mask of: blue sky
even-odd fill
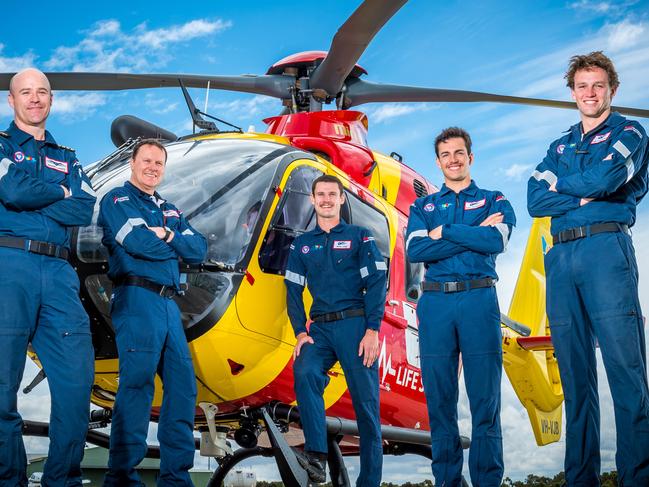
[[[622,82],[614,103],[649,108],[646,80],[649,76],[649,1],[521,1],[441,2],[411,0],[384,27],[358,62],[368,71],[370,81],[479,91],[570,100],[563,76],[569,56],[602,48],[615,61]],[[42,2],[30,3],[29,11],[12,1],[6,6],[0,50],[0,73],[34,65],[46,71],[108,71],[213,74],[263,74],[271,64],[289,54],[306,50],[326,50],[337,28],[357,6],[359,1],[250,1],[243,4],[219,1],[187,4],[183,9],[178,3],[162,0],[155,2],[95,2],[81,9],[72,3],[56,6]],[[400,152],[407,163],[438,185],[441,177],[433,163],[432,139],[441,129],[454,124],[465,128],[473,135],[476,159],[472,175],[480,186],[502,190],[513,203],[519,220],[508,252],[499,259],[499,292],[503,310],[508,305],[530,223],[525,207],[526,179],[553,139],[578,120],[575,111],[492,104],[388,104],[360,106],[370,117],[369,143],[375,150]],[[178,88],[108,93],[57,93],[48,127],[60,143],[74,147],[83,163],[93,162],[113,149],[109,136],[110,121],[122,114],[134,114],[181,134],[190,130],[188,113]],[[507,475],[518,478],[528,473],[556,473],[562,469],[563,443],[537,449],[524,413],[507,382],[503,384],[503,417]],[[278,100],[211,90],[208,111],[246,129],[251,125],[263,131],[262,119],[280,112]],[[601,375],[603,469],[613,469],[615,431],[605,377]],[[407,456],[412,468],[404,469],[404,460],[386,461],[385,480],[425,479],[429,474],[428,462]],[[46,419],[47,389],[42,385],[35,392],[43,401],[21,399],[21,411],[32,419]],[[640,208],[634,237],[637,250],[649,246],[649,213],[646,202]],[[649,310],[649,288],[643,284],[649,274],[649,259],[638,253],[641,275],[641,302]],[[467,400],[463,395],[460,405],[461,429],[467,435],[470,429]],[[0,129],[8,124],[12,115],[0,92]],[[204,104],[205,90],[191,90],[199,108]],[[39,439],[29,444],[32,449],[43,449]],[[30,366],[25,374],[30,379],[34,371]]]

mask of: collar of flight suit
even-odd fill
[[[343,220],[341,217],[339,224],[332,228],[331,228],[330,232],[336,233],[340,233],[344,230],[347,225]],[[320,228],[318,224],[316,222],[316,226],[314,229],[314,233],[318,235],[322,234],[326,232]]]
[[[591,130],[587,133],[583,133],[581,121],[570,127],[565,133],[573,133],[580,138],[583,134],[584,138],[590,135],[598,132],[607,127],[615,127],[621,124],[626,122],[626,118],[617,112],[611,112],[609,116],[599,125]]]
[[[461,189],[460,193],[464,193],[470,196],[474,196],[477,194],[478,188],[474,181],[471,179],[470,185],[462,190]],[[454,191],[446,186],[445,182],[441,188],[439,192],[440,196],[444,196],[450,193],[454,193]]]
[[[34,137],[30,134],[19,129],[13,120],[6,131],[11,137],[18,145],[22,146]],[[51,145],[58,147],[58,145],[49,131],[45,130],[45,137],[44,141],[34,141],[37,142],[45,142],[46,144]]]
[[[140,198],[151,201],[156,202],[152,199],[154,198],[158,200],[159,206],[165,203],[167,201],[161,197],[157,191],[154,191],[154,194],[152,195],[143,191],[134,185],[130,181],[126,181],[124,185],[126,187],[130,190],[135,192]]]

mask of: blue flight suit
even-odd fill
[[[308,333],[315,340],[313,344],[305,343],[294,363],[295,390],[305,439],[305,451],[327,453],[327,436],[323,392],[329,381],[327,372],[338,360],[341,364],[352,400],[360,435],[360,461],[361,469],[356,486],[379,486],[382,472],[382,440],[380,428],[378,361],[368,368],[363,365],[363,357],[358,356],[359,345],[367,329],[379,330],[385,307],[386,285],[386,265],[369,230],[341,222],[327,233],[318,227],[296,238],[291,247],[285,275],[288,314],[296,336],[307,331],[303,295],[305,284],[313,298],[310,314],[311,318],[328,313],[364,309],[364,315],[325,322],[313,322]]]
[[[22,435],[22,420],[17,410],[17,393],[23,374],[28,343],[32,345],[47,375],[51,395],[50,444],[42,479],[43,485],[52,486],[82,485],[80,468],[88,425],[90,393],[94,377],[94,355],[88,317],[79,299],[79,280],[73,268],[64,258],[70,247],[70,235],[73,227],[89,225],[96,197],[72,149],[59,146],[47,130],[43,141],[38,141],[12,123],[6,133],[0,133],[0,319],[0,463],[0,485],[27,486],[26,459]],[[50,255],[35,253],[37,242],[48,242]],[[69,189],[72,195],[65,199],[62,185]],[[9,248],[9,242],[16,246],[23,242],[24,248]],[[48,244],[37,244],[43,251]]]
[[[421,370],[430,423],[432,454],[432,469],[436,485],[461,486],[463,457],[457,421],[458,381],[458,357],[461,352],[466,387],[472,418],[472,434],[469,455],[470,475],[474,486],[500,486],[504,470],[500,416],[500,389],[502,370],[502,353],[499,306],[494,285],[452,292],[453,285],[449,284],[447,291],[424,291],[417,305]],[[444,184],[439,192],[417,199],[410,209],[406,240],[406,251],[411,262],[422,262],[426,264],[425,283],[448,283],[481,280],[497,280],[495,265],[497,255],[504,251],[516,220],[512,206],[500,192],[481,189],[473,182],[457,194]],[[503,213],[503,222],[493,226],[479,226],[488,216],[498,212]],[[429,237],[429,232],[442,224],[442,239],[434,240]]]
[[[647,191],[649,154],[646,132],[637,122],[628,120],[617,113],[613,113],[598,127],[583,135],[580,123],[572,126],[566,134],[551,144],[546,156],[533,173],[528,184],[528,210],[532,217],[551,216],[551,233],[558,238],[565,231],[581,227],[585,237],[555,244],[545,257],[547,284],[547,312],[564,392],[566,416],[566,445],[565,468],[568,485],[599,485],[600,458],[599,447],[599,408],[595,348],[595,339],[599,344],[614,402],[617,437],[616,461],[619,481],[626,486],[649,486],[649,395],[647,384],[644,329],[638,294],[638,271],[631,238],[623,224],[630,227],[635,223],[637,205]],[[620,229],[591,235],[591,225],[615,223]],[[581,207],[580,198],[595,198]],[[547,190],[555,182],[557,193]]]
[[[102,242],[109,251],[109,276],[115,284],[111,312],[119,358],[119,386],[114,406],[110,443],[109,470],[105,478],[104,486],[142,485],[135,468],[144,457],[156,372],[161,377],[164,388],[158,431],[161,453],[159,486],[192,485],[188,470],[192,467],[195,450],[193,435],[196,392],[196,383],[193,366],[178,307],[170,295],[164,295],[136,285],[121,284],[127,277],[138,277],[180,292],[181,288],[178,257],[189,263],[200,263],[205,259],[207,247],[205,238],[191,227],[178,209],[155,193],[150,196],[127,181],[123,186],[110,191],[102,198],[98,223],[104,231]],[[176,234],[168,244],[147,227],[166,227]]]

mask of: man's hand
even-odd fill
[[[158,238],[163,239],[164,239],[166,233],[166,229],[163,227],[148,227],[149,229],[150,230],[154,232]]]
[[[553,192],[557,192],[556,187],[556,182],[552,183],[548,189],[548,190]]]
[[[498,212],[488,216],[483,222],[481,222],[479,226],[493,226],[495,225],[503,222],[503,214],[499,212]]]
[[[363,365],[367,367],[371,367],[378,357],[379,348],[378,331],[370,329],[367,329],[365,334],[359,345],[358,357],[363,356]]]
[[[432,230],[428,233],[429,237],[434,240],[438,240],[442,238],[442,225],[440,225]]]
[[[302,346],[306,343],[314,344],[314,340],[309,336],[307,332],[303,332],[297,335],[297,341],[293,353],[293,358],[294,360],[299,356]]]
[[[580,201],[580,207],[585,205],[594,200],[594,198],[581,198]]]
[[[70,190],[66,187],[62,185],[60,185],[61,187],[64,191],[64,199],[67,198],[68,198],[72,195],[71,194]]]

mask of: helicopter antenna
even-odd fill
[[[182,80],[179,77],[178,82],[182,91],[193,121],[193,133],[195,133],[195,128],[198,127],[202,131],[219,132],[219,130],[214,122],[205,119],[202,117],[206,117],[229,126],[233,128],[238,132],[243,133],[241,128],[226,121],[213,116],[200,110],[196,107],[185,86]],[[208,88],[209,90],[209,83]]]
[[[208,106],[208,102],[210,86],[210,80],[208,80],[207,84],[205,100],[204,109],[204,110],[202,111],[207,112]]]

